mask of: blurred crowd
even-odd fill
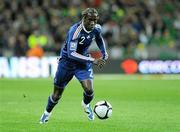
[[[67,31],[72,24],[79,21],[81,17],[81,11],[88,7],[94,7],[99,11],[100,17],[99,23],[102,25],[102,33],[108,46],[109,52],[111,58],[118,59],[122,57],[149,58],[153,53],[148,52],[148,47],[157,47],[161,48],[166,47],[166,49],[173,49],[180,52],[180,4],[179,0],[82,0],[84,1],[78,0],[0,0],[0,56],[31,56],[35,55],[40,57],[46,55],[59,55],[60,50],[64,43]]]

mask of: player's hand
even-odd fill
[[[105,65],[106,61],[104,59],[100,58],[99,59],[95,59],[93,63],[93,64],[97,65],[100,69]]]
[[[109,59],[107,58],[109,58],[107,53],[106,53],[103,59],[106,61]]]

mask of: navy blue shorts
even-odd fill
[[[61,88],[65,88],[65,87],[68,83],[73,77],[75,75],[76,78],[80,81],[89,79],[93,79],[93,76],[92,63],[82,63],[70,61],[66,59],[60,59],[58,65],[56,73],[54,79],[54,85],[57,87]]]

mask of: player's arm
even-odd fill
[[[105,60],[101,58],[96,59],[91,57],[87,57],[80,54],[76,52],[76,48],[74,47],[77,47],[77,42],[71,41],[70,45],[70,49],[68,53],[68,56],[72,59],[76,60],[80,62],[91,62],[96,65],[100,68],[102,68],[104,66],[105,62]]]
[[[85,56],[78,53],[77,52],[78,39],[80,31],[80,30],[78,29],[82,27],[78,27],[76,28],[71,28],[68,34],[69,35],[67,47],[68,57],[72,59],[76,60],[80,62],[92,62],[92,64],[95,60],[94,58]]]
[[[85,56],[80,54],[76,52],[77,42],[76,41],[72,41],[69,43],[70,47],[69,45],[68,57],[72,59],[76,60],[80,62],[93,62],[95,59],[94,58]]]
[[[97,25],[97,28],[98,32],[95,39],[98,47],[99,47],[100,50],[102,54],[102,58],[103,60],[107,60],[108,59],[108,55],[106,49],[105,43],[101,33],[101,26],[99,25]]]

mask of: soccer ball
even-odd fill
[[[96,103],[94,107],[94,112],[97,116],[99,119],[105,119],[109,118],[112,114],[112,107],[110,103],[106,101],[100,101]]]

